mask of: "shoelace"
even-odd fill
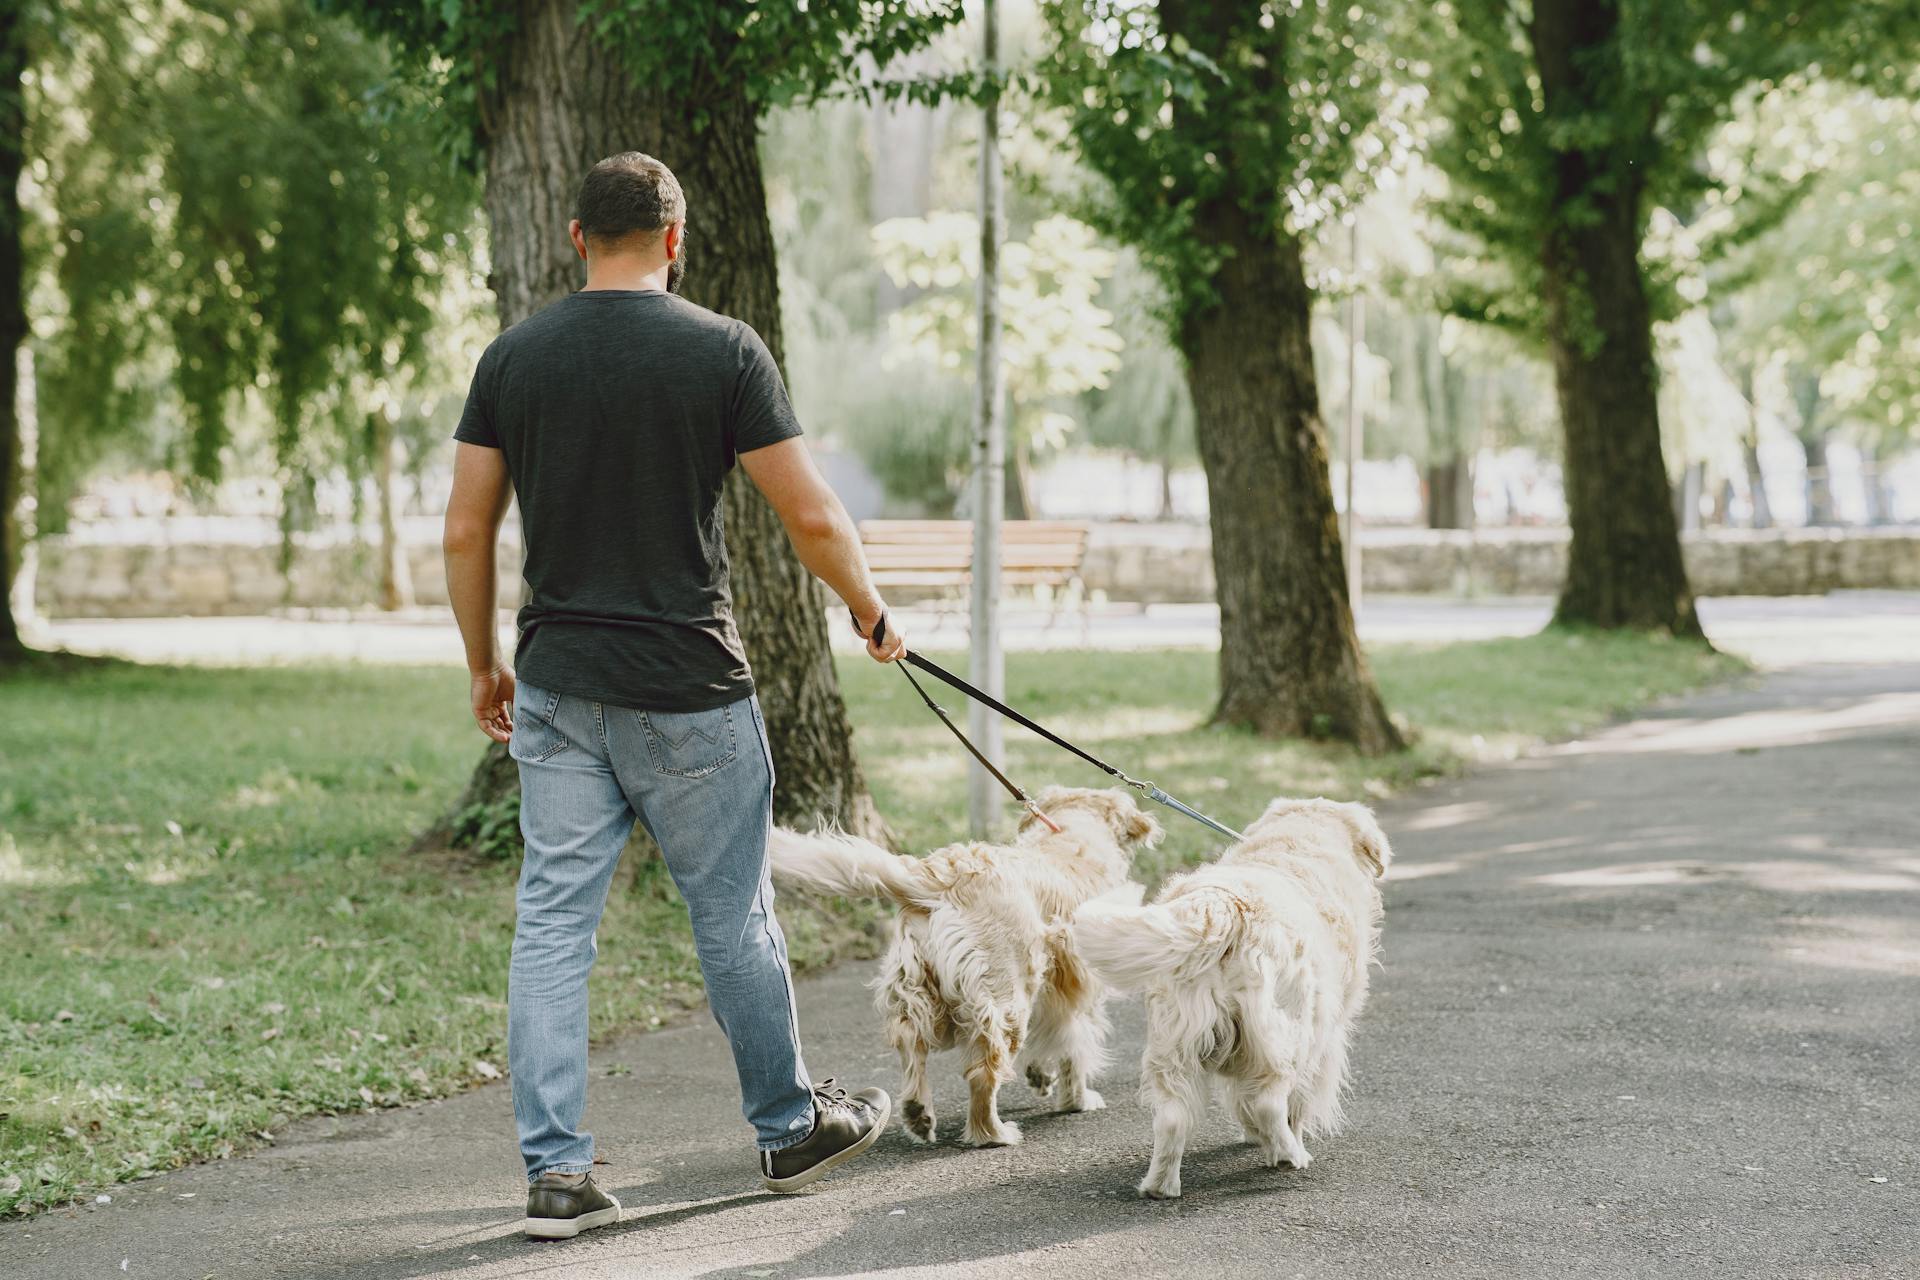
[[[815,1084],[812,1088],[813,1094],[823,1109],[830,1106],[843,1106],[851,1104],[851,1100],[845,1089],[836,1086],[835,1078],[829,1078]]]

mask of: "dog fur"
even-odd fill
[[[928,1143],[938,1136],[926,1066],[933,1051],[961,1047],[971,1099],[962,1138],[975,1146],[1013,1145],[1022,1140],[1019,1128],[997,1114],[997,1092],[1024,1051],[1028,1083],[1042,1096],[1056,1096],[1062,1111],[1091,1111],[1105,1106],[1090,1080],[1104,1063],[1105,991],[1079,964],[1064,926],[1079,906],[1126,883],[1134,848],[1156,842],[1161,828],[1124,790],[1049,788],[1038,797],[1039,806],[1063,829],[1058,834],[1028,815],[1011,844],[960,843],[919,858],[897,855],[855,836],[776,829],[769,846],[776,883],[835,895],[886,898],[901,906],[875,986],[888,1038],[901,1059],[904,1080],[901,1114],[911,1136]]]
[[[1118,896],[1093,901],[1076,913],[1070,931],[1083,964],[1113,988],[1144,991],[1148,1025],[1140,1096],[1154,1111],[1154,1152],[1139,1193],[1157,1200],[1181,1195],[1180,1162],[1193,1125],[1206,1110],[1208,1077],[1216,1079],[1248,1141],[1259,1146],[1266,1165],[1309,1166],[1305,1139],[1333,1133],[1341,1124],[1349,1038],[1365,999],[1383,911],[1378,885],[1392,859],[1387,839],[1367,807],[1332,800],[1276,800],[1219,861],[1171,880],[1150,906],[1133,905]]]

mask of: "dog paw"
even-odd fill
[[[1290,1154],[1285,1148],[1263,1148],[1262,1161],[1266,1167],[1273,1168],[1289,1165],[1295,1169],[1304,1170],[1312,1163],[1312,1157],[1302,1148]]]
[[[1138,1187],[1138,1192],[1141,1198],[1152,1200],[1167,1200],[1181,1198],[1181,1185],[1177,1175],[1173,1177],[1156,1179],[1151,1176]]]
[[[1018,1126],[1012,1122],[1002,1121],[998,1129],[980,1133],[968,1132],[965,1139],[969,1145],[980,1147],[1007,1147],[1020,1145],[1023,1140],[1023,1136]]]
[[[1043,1098],[1051,1096],[1055,1086],[1055,1076],[1036,1064],[1028,1066],[1025,1074],[1028,1085],[1037,1095]]]
[[[937,1136],[935,1115],[917,1100],[908,1099],[902,1103],[902,1117],[904,1126],[912,1140],[922,1143],[933,1143]]]
[[[1079,1099],[1067,1103],[1062,1109],[1065,1111],[1082,1113],[1103,1110],[1106,1106],[1104,1098],[1097,1090],[1089,1088],[1083,1090]]]

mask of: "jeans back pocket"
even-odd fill
[[[706,776],[730,764],[738,754],[732,704],[705,711],[685,713],[676,712],[642,711],[636,713],[643,728],[650,758],[656,772],[662,775],[694,779]]]
[[[560,693],[539,688],[520,682],[517,686],[514,713],[514,727],[509,744],[509,756],[518,762],[538,764],[550,759],[564,751],[570,744],[565,734],[556,727],[555,720],[561,698]]]

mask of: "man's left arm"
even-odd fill
[[[453,486],[445,517],[443,552],[450,602],[464,642],[471,683],[471,710],[482,731],[493,740],[506,743],[513,730],[514,674],[499,650],[496,544],[513,489],[502,450],[461,440],[457,442]]]

